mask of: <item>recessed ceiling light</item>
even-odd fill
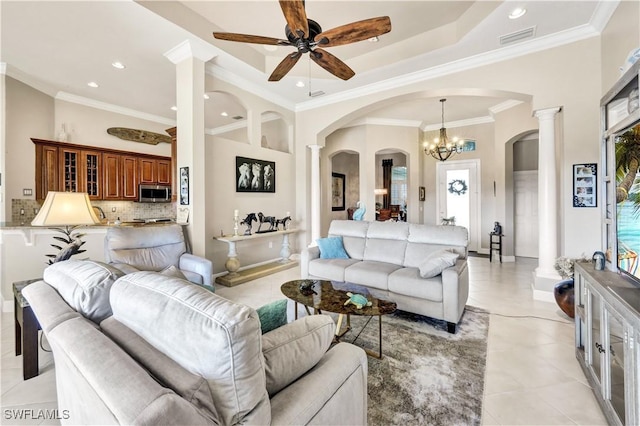
[[[219,114],[224,117],[227,117],[228,115],[228,113],[224,111]]]
[[[176,111],[177,111],[177,106],[173,106],[172,105],[171,110]]]
[[[117,62],[113,62],[112,65],[114,68],[121,69],[125,69],[126,67],[125,65],[120,62],[116,61]]]
[[[305,87],[305,83],[302,81],[298,81],[296,84],[297,87]]]
[[[510,13],[509,18],[510,19],[516,19],[521,17],[525,14],[527,10],[525,8],[519,7],[517,8],[516,8]]]
[[[206,100],[210,99],[209,95],[205,93],[203,96],[205,100],[206,98]]]
[[[94,88],[98,88],[99,86],[96,82],[90,81],[92,82],[87,83],[88,86]]]

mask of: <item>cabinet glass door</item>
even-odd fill
[[[63,182],[62,189],[65,192],[78,192],[78,152],[74,151],[67,150],[63,150],[62,163],[63,168],[62,173]]]
[[[609,398],[613,408],[622,423],[625,424],[625,382],[624,378],[625,356],[625,340],[624,335],[625,331],[622,321],[606,310],[608,318],[608,338],[609,340],[608,361],[610,376],[610,393]]]
[[[86,162],[86,191],[90,197],[96,197],[100,195],[99,192],[100,185],[99,182],[100,177],[99,170],[99,156],[95,154],[86,154],[85,158]]]
[[[591,337],[590,358],[592,369],[599,383],[602,383],[601,359],[601,355],[605,348],[603,345],[603,340],[601,334],[601,299],[599,295],[590,291],[591,326]]]

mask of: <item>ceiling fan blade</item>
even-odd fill
[[[326,70],[344,80],[348,80],[355,75],[354,71],[342,61],[333,55],[323,49],[317,48],[310,52],[311,59]]]
[[[213,36],[217,39],[230,41],[250,43],[258,44],[275,45],[290,45],[290,41],[275,38],[251,35],[241,34],[222,32],[213,32]]]
[[[390,32],[391,28],[390,18],[387,16],[383,16],[355,22],[334,28],[323,32],[315,36],[314,41],[318,42],[324,47],[338,46],[365,40]]]
[[[299,51],[294,53],[286,56],[278,65],[269,77],[269,81],[278,81],[285,76],[298,61],[302,54]]]
[[[309,32],[308,23],[303,0],[279,0],[280,5],[290,30],[295,34],[298,35],[298,29],[304,33],[303,37],[307,39]]]

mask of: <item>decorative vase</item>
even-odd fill
[[[562,311],[571,318],[574,318],[574,279],[566,279],[556,284],[554,288],[554,294],[556,302]]]
[[[68,135],[66,131],[66,128],[65,123],[62,123],[60,133],[59,131],[58,137],[58,141],[63,141],[63,142],[67,141],[68,137]]]

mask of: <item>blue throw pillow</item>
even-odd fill
[[[261,325],[262,335],[281,326],[287,324],[287,299],[281,299],[283,300],[278,300],[265,305],[257,309],[257,311]]]
[[[342,237],[329,237],[327,238],[322,238],[316,240],[320,250],[320,258],[325,259],[339,258],[343,258],[348,259],[349,257],[344,248],[343,241]]]

